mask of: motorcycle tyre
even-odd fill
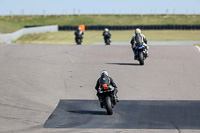
[[[111,99],[108,95],[105,99],[105,105],[107,112],[108,115],[112,115],[113,113],[112,106]]]
[[[106,45],[110,45],[110,40],[108,39],[105,40]]]
[[[140,65],[144,65],[144,56],[142,51],[140,51],[139,54],[139,59]]]
[[[77,45],[81,45],[81,39],[78,39],[77,41]]]

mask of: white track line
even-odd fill
[[[200,47],[198,46],[196,46],[199,51],[200,53]]]

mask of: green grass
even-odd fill
[[[74,31],[60,31],[58,32],[51,32],[39,34],[33,34],[25,35],[16,40],[15,43],[24,44],[75,44],[74,37]],[[199,41],[200,39],[200,30],[143,30],[142,32],[146,37],[148,41],[169,41],[180,40],[184,41],[186,40]],[[92,44],[95,42],[101,42],[105,41],[103,39],[102,32],[104,31],[85,31],[84,34],[83,44]],[[134,32],[132,31],[110,31],[112,35],[111,39],[113,40],[111,41],[122,41],[129,42]]]
[[[170,16],[162,15],[79,15],[81,16],[73,15],[63,15],[59,16],[53,15],[46,16],[46,17],[37,15],[39,16],[12,16],[14,17],[8,16],[0,16],[0,33],[8,33],[13,32],[22,28],[26,25],[78,25],[82,24],[89,25],[172,25],[177,24],[188,25],[192,24],[195,25],[199,25],[200,23],[200,15],[168,15]]]
[[[146,30],[146,31],[143,32],[147,38],[148,37],[150,40],[155,41],[177,41],[175,40],[182,41],[200,41],[200,30],[151,30],[150,32]]]

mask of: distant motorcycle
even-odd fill
[[[99,88],[99,93],[101,94],[102,100],[101,102],[100,100],[101,104],[101,108],[106,108],[107,112],[108,115],[112,115],[113,113],[113,109],[117,102],[117,101],[114,95],[114,87],[110,86],[108,88],[107,84],[102,85],[104,86],[103,88]]]
[[[82,35],[77,35],[75,40],[76,40],[77,45],[81,45],[82,41],[82,37],[83,39]]]
[[[142,44],[144,43],[137,43],[136,46],[136,52],[135,50],[136,57],[136,61],[137,59],[140,63],[140,65],[144,65],[144,61],[147,57],[147,49],[145,45]]]
[[[111,41],[111,36],[107,33],[105,33],[104,38],[105,43],[106,45],[110,45]]]
[[[81,28],[79,28],[75,31],[74,36],[75,34],[75,40],[77,44],[77,45],[81,45],[83,37],[83,33],[84,34],[82,30],[81,32]]]

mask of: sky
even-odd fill
[[[57,15],[80,14],[200,14],[200,0],[0,0],[0,15],[12,15],[10,14],[17,15]]]

